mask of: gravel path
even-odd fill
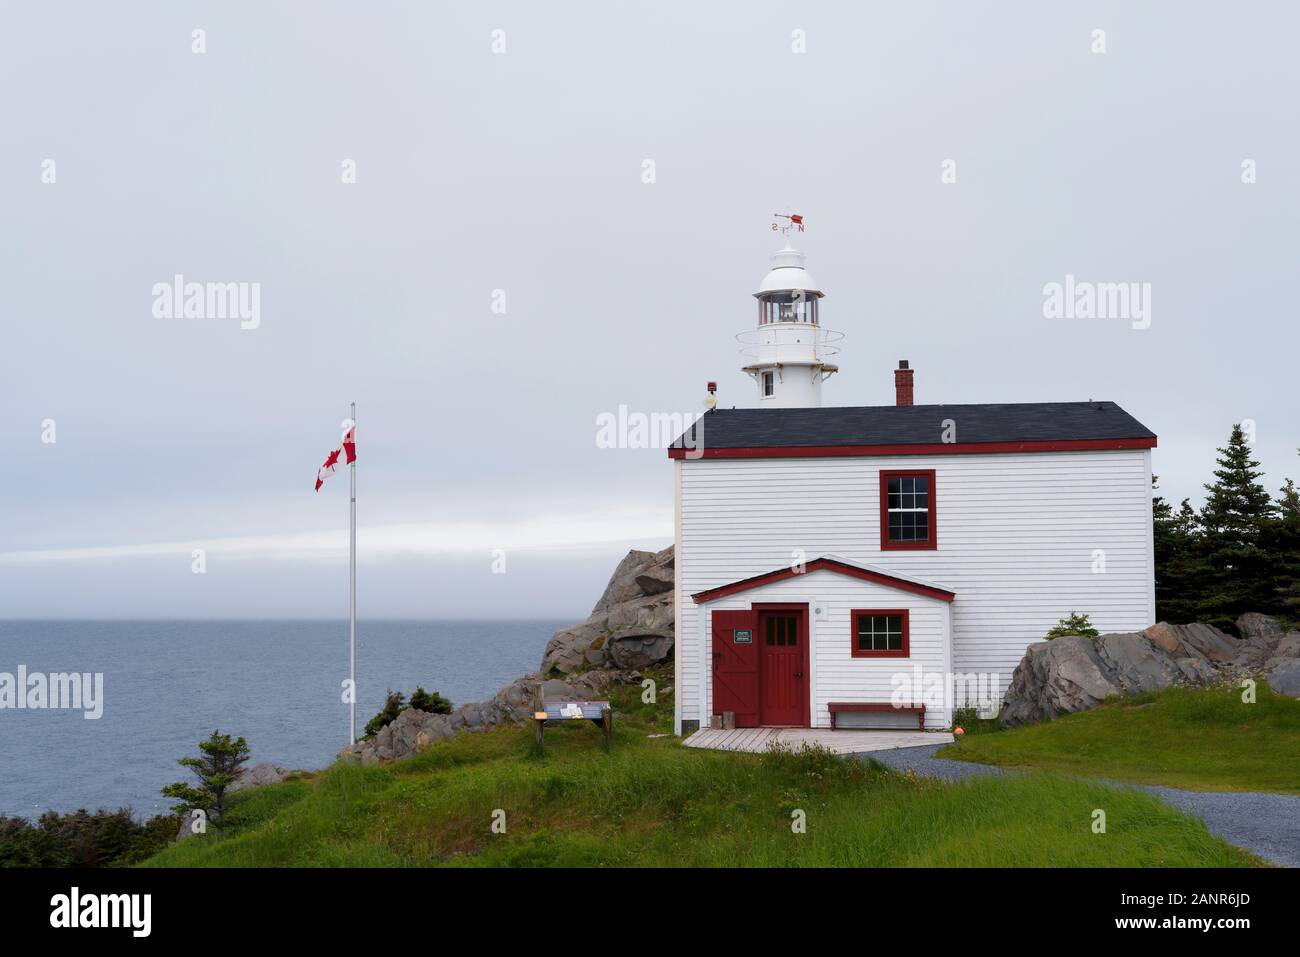
[[[1159,786],[1139,786],[1188,813],[1202,818],[1211,832],[1232,844],[1249,850],[1263,858],[1281,866],[1300,867],[1300,796],[1255,792],[1198,792]]]
[[[903,771],[911,770],[922,776],[954,781],[975,777],[1004,774],[1008,772],[994,766],[935,758],[935,754],[942,745],[924,745],[926,746],[891,749],[855,755],[861,759],[873,759],[893,769]]]
[[[1202,819],[1210,831],[1228,842],[1281,866],[1300,867],[1300,796],[1253,792],[1199,792],[1161,786],[1136,785],[1105,781],[1116,786],[1129,786],[1152,793],[1179,809]],[[911,770],[919,775],[951,781],[1013,772],[992,766],[937,758],[934,754],[942,745],[929,745],[855,755],[862,759],[871,758],[895,770]]]

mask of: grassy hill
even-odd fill
[[[1221,791],[1270,791],[1300,794],[1300,701],[1275,694],[1261,682],[1255,703],[1242,702],[1242,690],[1232,685],[1200,690],[1181,688],[1109,702],[1093,710],[1011,730],[969,735],[964,741],[940,750],[940,756],[1016,768],[1104,778],[1111,780]]]
[[[597,729],[583,722],[548,731],[545,756],[534,753],[527,729],[503,728],[441,742],[411,760],[380,768],[337,764],[314,775],[247,793],[234,802],[227,836],[206,835],[172,847],[147,862],[147,866],[1042,866],[1243,866],[1258,861],[1210,835],[1202,824],[1144,794],[1046,775],[945,784],[889,772],[881,766],[820,753],[749,755],[687,750],[673,736],[649,737],[670,731],[671,695],[661,695],[658,705],[642,705],[637,687],[614,696],[620,712],[612,752],[603,752]],[[1098,808],[1107,811],[1107,833],[1092,833],[1092,814]],[[505,834],[492,833],[495,812],[504,812]],[[791,830],[799,810],[806,821],[806,834]]]

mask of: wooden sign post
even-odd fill
[[[544,753],[544,728],[548,722],[575,720],[589,720],[602,730],[603,747],[608,751],[612,745],[613,727],[613,713],[610,703],[604,700],[582,701],[563,699],[544,699],[540,683],[534,697],[534,710],[533,714],[534,740],[539,752]]]

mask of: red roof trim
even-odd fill
[[[1021,453],[1044,453],[1070,451],[1102,451],[1155,448],[1157,444],[1156,436],[1142,438],[1032,441],[835,446],[804,446],[717,448],[706,447],[702,449],[668,448],[668,454],[671,459],[724,458],[838,457]]]
[[[698,604],[754,588],[788,579],[817,570],[827,570],[931,598],[950,602],[954,601],[955,593],[938,587],[924,585],[886,574],[867,570],[831,559],[819,558],[807,563],[802,572],[789,568],[781,569],[692,594],[693,601]]]

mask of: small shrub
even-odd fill
[[[1096,638],[1100,632],[1090,624],[1089,616],[1085,613],[1081,614],[1071,611],[1070,615],[1063,618],[1045,634],[1044,639],[1049,641],[1059,637],[1074,635],[1091,638]]]
[[[373,738],[382,728],[396,719],[400,713],[408,707],[404,693],[400,692],[394,692],[390,688],[387,692],[384,707],[380,712],[367,722],[364,729],[364,738]]]
[[[366,724],[364,730],[364,738],[373,738],[384,726],[394,721],[404,710],[413,709],[435,714],[450,714],[452,710],[452,703],[437,692],[428,692],[418,686],[408,701],[403,692],[388,691],[383,709]]]
[[[427,692],[422,687],[418,687],[410,698],[409,707],[413,709],[435,714],[450,714],[452,710],[452,705],[450,701],[442,696],[437,692]]]

